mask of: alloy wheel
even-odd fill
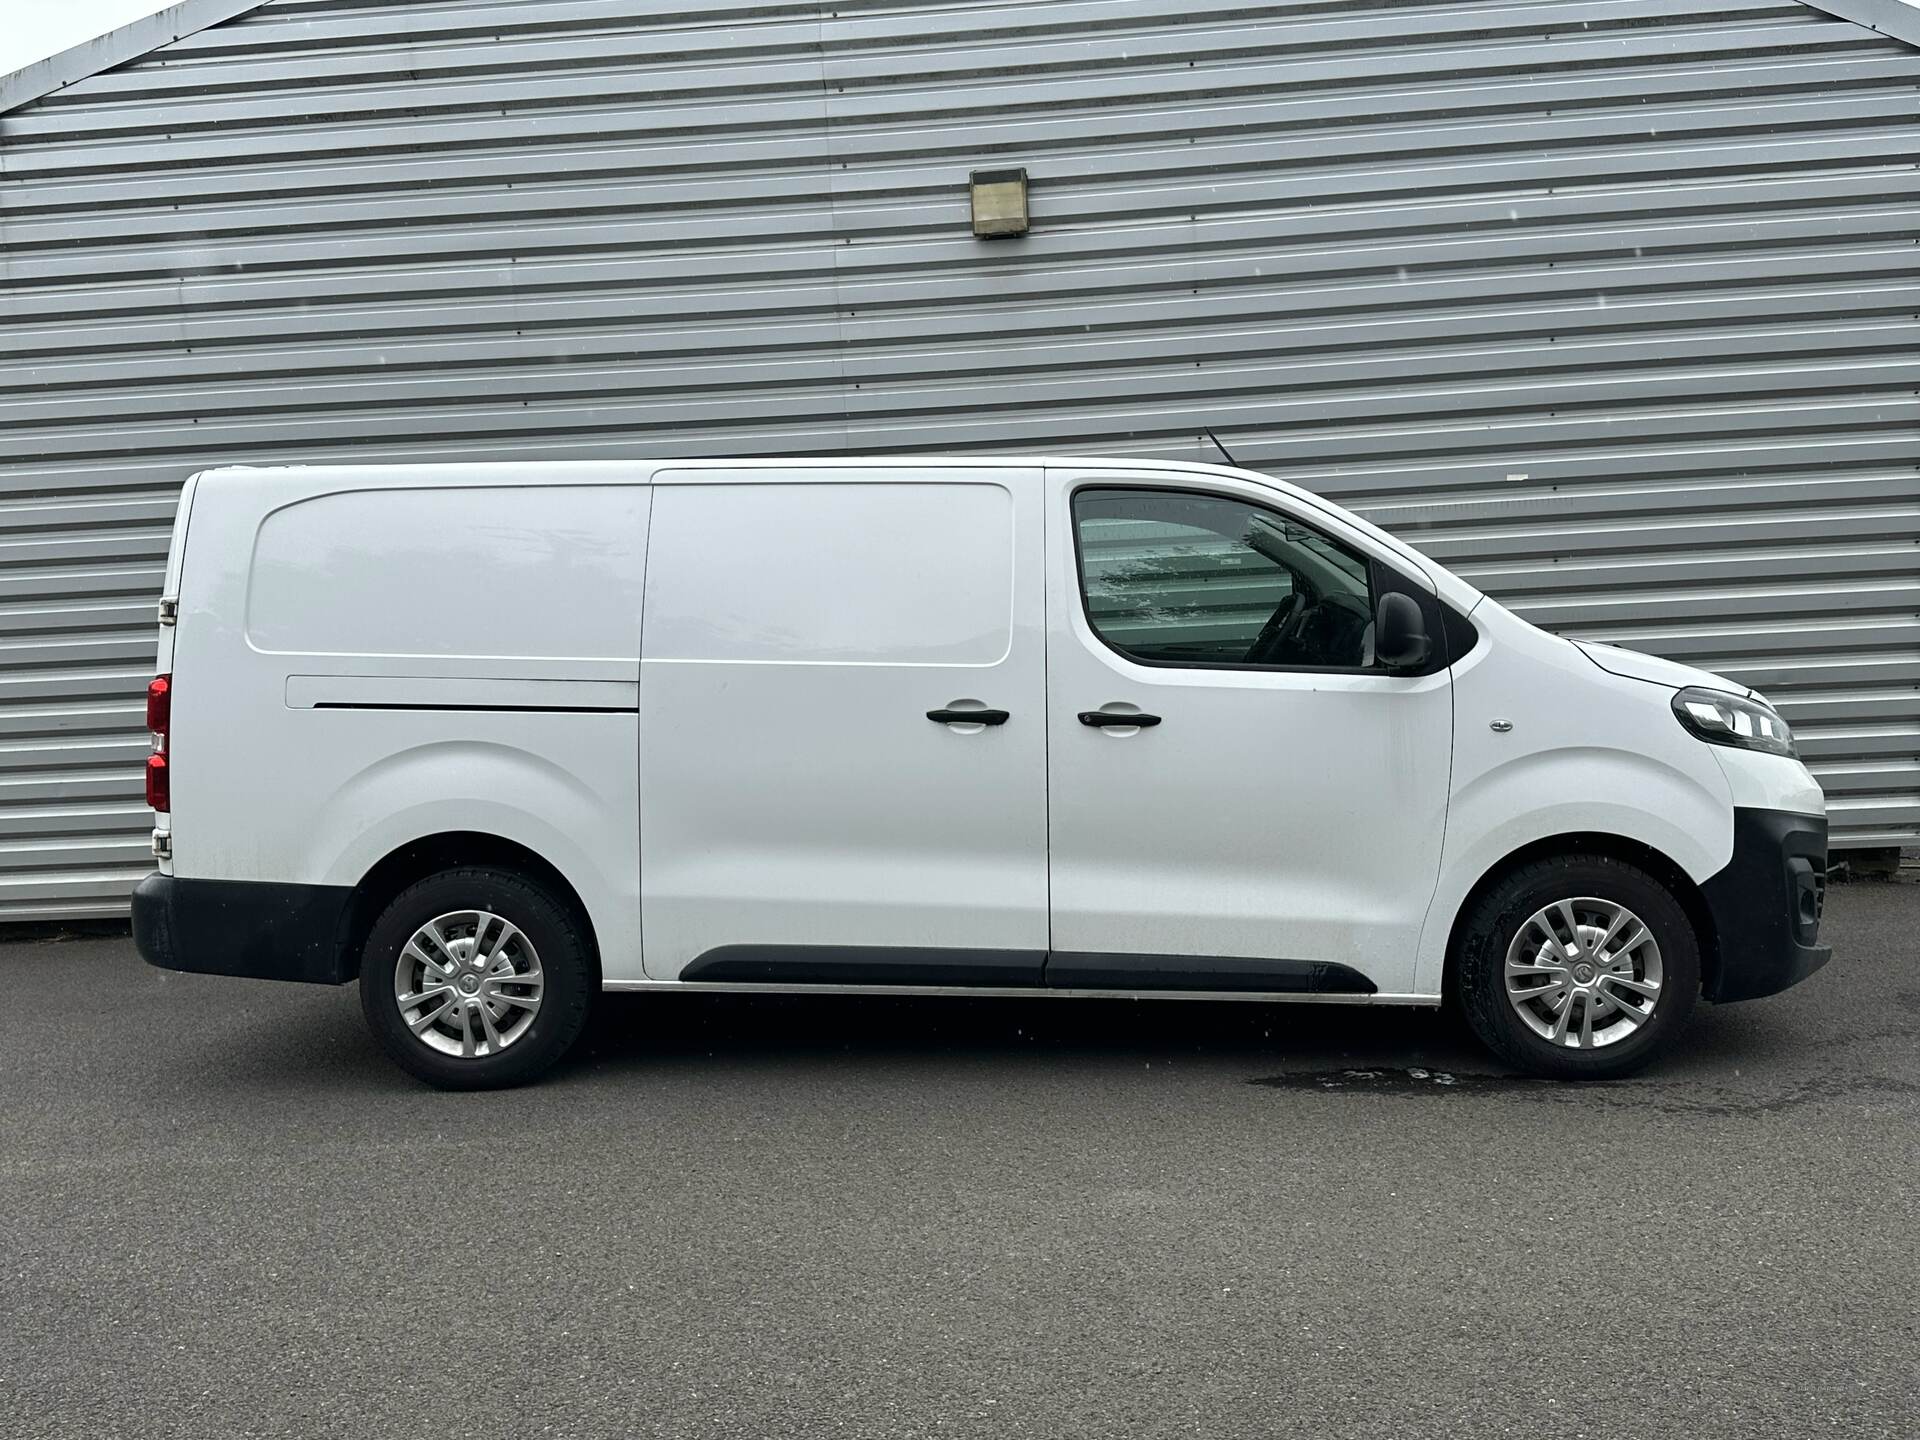
[[[394,971],[394,994],[405,1025],[421,1042],[446,1055],[469,1058],[497,1055],[525,1035],[539,1013],[545,983],[538,954],[527,936],[504,918],[486,911],[463,910],[440,915],[418,928],[400,952]]]
[[[1662,990],[1663,968],[1659,947],[1650,929],[1638,915],[1619,903],[1588,896],[1555,901],[1534,912],[1518,929],[1504,959],[1505,991],[1508,1001],[1529,1029],[1550,1043],[1575,1049],[1595,1049],[1618,1043],[1643,1029],[1651,1021]]]

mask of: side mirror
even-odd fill
[[[1427,661],[1432,647],[1421,608],[1409,595],[1389,591],[1381,596],[1376,607],[1374,631],[1374,650],[1377,661],[1392,670],[1419,667]]]

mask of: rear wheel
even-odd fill
[[[1683,906],[1654,876],[1612,857],[1570,854],[1532,862],[1501,878],[1475,902],[1467,918],[1457,962],[1458,999],[1471,1028],[1497,1056],[1526,1073],[1561,1079],[1609,1079],[1632,1073],[1650,1062],[1682,1027],[1700,991],[1699,943]]]
[[[360,987],[363,1010],[373,1035],[396,1062],[415,1076],[441,1088],[472,1089],[508,1086],[530,1081],[560,1059],[580,1035],[597,986],[597,974],[582,923],[567,905],[525,875],[487,866],[447,870],[417,882],[394,899],[372,927],[362,958]]]

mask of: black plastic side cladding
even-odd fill
[[[685,967],[678,978],[683,981],[800,984],[840,984],[1040,987],[1046,952],[984,949],[834,946],[731,945],[706,951]]]
[[[133,937],[140,955],[154,967],[184,972],[339,985],[355,977],[342,943],[342,922],[354,891],[348,887],[182,878],[155,873],[142,880],[132,896]]]
[[[1330,962],[1225,957],[877,947],[734,945],[704,952],[681,972],[680,980],[704,982],[1205,991],[1367,995],[1377,987],[1351,968]]]
[[[1048,988],[1141,990],[1240,991],[1298,994],[1372,995],[1378,988],[1357,971],[1338,963],[1279,959],[1170,955],[1146,955],[1052,952],[1045,971]]]

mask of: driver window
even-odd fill
[[[1153,664],[1209,666],[1279,666],[1331,669],[1364,668],[1372,663],[1369,567],[1365,559],[1302,525],[1245,502],[1194,493],[1141,489],[1082,489],[1073,499],[1082,587],[1089,623],[1106,643],[1131,658]]]

